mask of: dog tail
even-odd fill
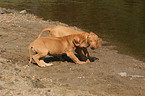
[[[29,63],[27,64],[30,64],[32,60],[31,50],[32,46],[32,42],[28,47],[28,51],[30,59]]]
[[[45,31],[50,31],[52,29],[50,28],[46,28],[42,30],[39,35],[38,38],[40,38],[41,34]]]

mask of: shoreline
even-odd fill
[[[99,58],[100,59],[95,61],[88,64],[79,65],[71,62],[66,62],[58,61],[52,62],[55,64],[51,67],[41,68],[35,65],[36,64],[27,65],[28,59],[29,58],[27,50],[28,44],[36,38],[41,30],[47,27],[51,27],[59,25],[70,27],[77,30],[81,30],[81,29],[56,21],[55,22],[50,20],[45,21],[37,17],[32,14],[20,14],[17,10],[15,14],[0,14],[0,24],[1,22],[0,31],[0,38],[1,42],[0,47],[0,65],[1,69],[0,74],[0,88],[1,92],[0,95],[5,96],[13,95],[18,96],[16,95],[24,96],[28,95],[29,96],[49,96],[47,95],[54,96],[79,96],[77,95],[86,96],[141,96],[145,96],[145,87],[144,83],[145,79],[144,77],[141,78],[137,77],[129,77],[135,75],[144,76],[145,72],[145,63],[127,55],[119,54],[116,49],[115,51],[112,46],[103,46],[95,50],[88,49],[91,56]],[[117,74],[124,72],[129,76],[121,76]],[[48,36],[49,33],[45,32],[42,36]],[[102,42],[105,44],[105,41]]]

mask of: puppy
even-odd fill
[[[73,50],[74,52],[74,47],[81,47],[79,48],[87,47],[88,45],[86,39],[87,38],[85,34],[72,34],[74,35],[70,35],[61,37],[44,37],[38,38],[31,43],[30,44],[28,48],[29,56],[30,56],[30,60],[28,64],[30,64],[32,60],[31,52],[31,48],[33,48],[33,51],[37,54],[33,56],[34,61],[41,67],[50,66],[53,64],[49,63],[48,64],[43,61],[44,60],[38,60],[41,58],[45,57],[47,55],[58,56],[64,54],[65,54],[72,59],[75,63],[79,64],[83,64],[86,62],[82,62],[75,56]]]
[[[58,37],[65,36],[73,34],[78,34],[83,33],[87,36],[87,40],[86,38],[88,44],[90,48],[94,50],[95,49],[101,47],[101,43],[98,37],[95,33],[91,32],[89,33],[81,31],[77,31],[67,27],[63,26],[55,26],[57,27],[50,28],[46,28],[41,31],[38,37],[39,39],[41,35],[44,31],[50,31],[49,36],[52,37]],[[90,58],[89,54],[87,50],[87,46],[86,48],[82,48],[78,47],[77,46],[76,51],[81,58],[81,59],[86,61],[88,63],[90,62]]]

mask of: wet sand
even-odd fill
[[[51,27],[59,25],[67,26],[77,30],[82,30],[73,26],[69,26],[58,21],[50,21],[52,20],[45,21],[31,14],[20,14],[17,12],[13,14],[0,14],[0,68],[1,66],[0,75],[0,95],[3,96],[27,96],[25,95],[32,96],[145,96],[145,63],[139,61],[132,57],[127,55],[119,54],[116,49],[115,51],[113,46],[109,46],[105,41],[102,41],[102,47],[95,50],[88,49],[91,56],[99,59],[92,62],[88,64],[78,65],[80,64],[75,64],[69,60],[64,62],[56,60],[51,61],[54,65],[50,67],[41,68],[34,64],[27,65],[29,59],[27,47],[32,41],[36,39],[41,30],[47,27]],[[43,36],[48,36],[48,32],[44,32]]]

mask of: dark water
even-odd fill
[[[115,49],[119,50],[119,53],[130,55],[135,57],[136,58],[145,62],[145,0],[0,0],[0,7],[10,8],[18,10],[21,10],[26,9],[27,11],[36,15],[44,18],[44,20],[50,19],[55,21],[59,21],[65,23],[69,25],[80,27],[80,28],[85,30],[86,31],[92,31],[98,34],[103,40],[111,42],[112,45],[116,45],[118,47]]]

